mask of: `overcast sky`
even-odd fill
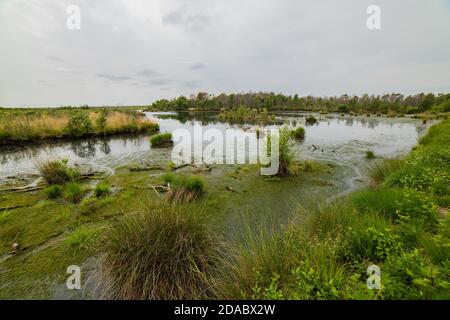
[[[157,99],[188,95],[201,91],[218,94],[224,92],[270,91],[301,95],[380,94],[390,92],[410,93],[429,92],[450,92],[450,0],[318,0],[314,1],[282,0],[0,0],[0,106],[112,105],[149,104]],[[366,9],[371,3],[381,7],[381,30],[371,31],[366,28]],[[81,7],[81,30],[69,30],[66,25],[68,15],[65,10],[71,3]]]

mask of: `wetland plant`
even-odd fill
[[[152,147],[164,147],[173,146],[172,135],[173,134],[165,132],[167,133],[163,133],[155,135],[150,138],[150,140]]]
[[[66,160],[48,160],[46,161],[40,161],[36,163],[36,167],[44,180],[50,185],[55,184],[59,184],[61,185],[69,182],[73,182],[77,181],[80,177],[80,172],[76,169],[69,167]]]
[[[172,173],[168,173],[163,176],[164,182],[170,186],[167,195],[168,199],[173,202],[178,201],[185,202],[189,202],[196,199],[201,197],[205,191],[205,183],[203,178],[199,176],[191,175],[192,176],[179,175]]]
[[[305,121],[306,125],[313,125],[317,123],[319,121],[313,116],[308,116]]]
[[[366,159],[372,159],[376,158],[375,153],[373,151],[369,150],[367,150],[366,153]]]
[[[97,184],[94,190],[94,194],[96,198],[100,198],[108,195],[112,192],[110,187],[108,184],[104,183],[100,183],[98,184]]]
[[[209,227],[202,212],[189,210],[187,207],[168,203],[161,201],[150,201],[138,212],[127,216],[119,223],[113,226],[107,234],[104,251],[105,255],[101,264],[102,278],[105,285],[104,295],[112,299],[140,300],[145,299],[200,299],[211,298],[215,296],[214,289],[216,269],[219,264],[221,252],[219,238]]]
[[[279,168],[277,176],[281,177],[285,176],[289,176],[292,172],[291,168],[293,164],[295,159],[295,155],[293,143],[291,139],[291,133],[287,127],[284,127],[279,130]]]
[[[52,200],[57,198],[61,196],[63,192],[63,187],[60,185],[59,185],[53,184],[55,185],[51,185],[43,190],[47,198]]]
[[[368,172],[374,184],[379,184],[383,182],[387,176],[391,175],[394,172],[400,169],[403,165],[405,161],[398,159],[387,159],[383,160],[377,161],[368,168]]]
[[[69,135],[77,138],[92,134],[94,133],[94,129],[90,118],[88,114],[84,112],[80,112],[75,114],[71,116],[68,124],[66,129]]]
[[[77,203],[81,201],[88,190],[86,187],[80,184],[72,182],[73,183],[66,184],[64,188],[63,195],[64,199],[69,202],[73,203]]]
[[[291,131],[291,133],[292,137],[296,139],[303,140],[305,137],[305,129],[303,127],[299,127]]]

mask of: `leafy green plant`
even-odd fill
[[[69,135],[75,137],[80,137],[92,134],[93,132],[93,127],[90,119],[88,115],[89,114],[87,114],[83,112],[79,112],[71,116],[71,117],[67,126],[66,130]]]

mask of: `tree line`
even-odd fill
[[[361,96],[351,95],[344,94],[340,96],[326,97],[304,96],[300,97],[298,94],[292,95],[286,95],[279,93],[268,92],[228,94],[223,94],[215,95],[204,92],[200,92],[189,97],[181,96],[170,100],[166,99],[156,100],[147,110],[154,111],[187,111],[191,110],[214,111],[218,111],[222,109],[231,109],[243,106],[250,108],[272,110],[293,110],[337,112],[344,113],[380,113],[384,114],[391,113],[411,114],[430,111],[435,112],[450,112],[450,94],[443,94],[423,93],[412,95],[405,95],[397,93],[393,93],[382,95],[371,95],[365,94]]]

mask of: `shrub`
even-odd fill
[[[107,112],[104,108],[99,114],[96,120],[96,123],[97,131],[102,134],[105,135],[107,134]]]
[[[42,161],[37,163],[36,166],[40,174],[43,178],[48,184],[64,184],[68,182],[74,182],[78,180],[80,176],[80,172],[78,170],[71,168],[67,165],[67,160],[60,160],[62,161],[54,160],[48,161]]]
[[[170,133],[161,133],[163,134],[159,134],[152,136],[150,140],[152,147],[160,147],[171,146],[173,143],[172,138],[172,134]]]
[[[111,189],[109,185],[105,183],[99,183],[101,184],[97,184],[94,190],[94,195],[98,198],[100,198],[104,196],[108,195],[111,193]]]
[[[294,130],[291,131],[291,134],[293,138],[298,139],[304,139],[305,137],[305,129],[303,127],[299,127]]]
[[[437,218],[437,211],[434,202],[428,197],[416,191],[412,190],[407,190],[403,192],[403,197],[396,202],[395,221],[402,223],[413,223],[417,224],[422,225],[428,230],[434,230],[438,223]]]
[[[63,188],[59,185],[52,185],[44,189],[44,194],[45,193],[48,199],[55,199],[61,196],[62,194]]]
[[[63,194],[65,200],[73,203],[77,203],[81,201],[85,194],[86,194],[87,190],[84,186],[77,183],[70,183],[65,186]]]
[[[84,112],[81,112],[74,114],[70,119],[66,129],[67,133],[71,136],[76,137],[80,137],[94,133],[93,132],[93,127],[90,119],[88,115]]]
[[[105,244],[105,256],[102,263],[102,275],[106,285],[105,295],[111,299],[198,299],[211,298],[215,296],[213,285],[220,256],[220,243],[214,232],[210,230],[201,212],[192,212],[185,207],[154,201],[145,205],[143,210],[127,217],[111,229],[107,236]]]
[[[437,267],[431,264],[423,255],[421,250],[416,249],[409,252],[405,252],[398,256],[392,256],[385,264],[383,268],[384,272],[383,280],[384,286],[383,295],[388,299],[450,299],[449,289],[450,283],[446,280],[447,275]]]

